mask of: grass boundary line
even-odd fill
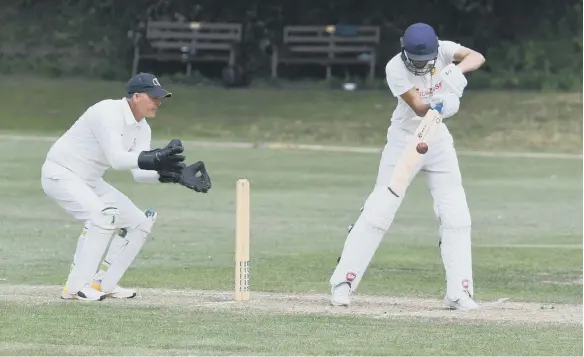
[[[298,151],[335,152],[346,153],[380,154],[383,148],[349,146],[319,145],[309,144],[292,144],[277,142],[218,142],[194,140],[182,140],[183,144],[191,145],[195,147],[202,148],[239,149],[254,149],[275,150]],[[532,152],[482,151],[460,150],[456,153],[461,156],[496,158],[521,158],[582,160],[584,155],[563,153],[548,153]],[[53,142],[58,138],[53,136],[29,135],[22,135],[0,134],[0,139],[22,141],[30,141]],[[166,144],[166,142],[154,139],[152,143]]]

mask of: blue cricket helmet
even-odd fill
[[[438,55],[438,47],[439,45],[438,38],[434,30],[430,25],[423,23],[416,23],[409,26],[404,33],[400,40],[402,52],[401,56],[407,68],[416,75],[423,75],[429,73],[434,66]]]

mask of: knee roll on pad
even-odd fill
[[[391,224],[392,219],[389,217],[385,217],[375,212],[371,212],[365,211],[363,218],[367,225],[377,230],[387,231]]]
[[[364,206],[361,219],[367,224],[375,229],[386,231],[388,230],[393,220],[395,213],[400,205],[400,200],[393,196],[386,187],[380,187],[375,188],[368,198]]]
[[[463,228],[471,226],[471,218],[469,209],[464,191],[461,186],[455,186],[450,189],[447,195],[442,195],[442,199],[438,202],[434,202],[434,211],[438,218],[440,225],[445,228]]]
[[[116,226],[116,223],[120,213],[118,209],[114,207],[107,207],[102,210],[99,214],[94,217],[91,221],[92,224],[103,229],[110,230],[115,230]]]

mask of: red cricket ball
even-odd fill
[[[417,144],[416,148],[417,152],[421,154],[425,154],[428,150],[428,146],[425,142],[421,142]]]

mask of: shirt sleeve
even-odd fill
[[[392,60],[386,66],[386,80],[389,88],[394,96],[395,97],[400,96],[414,87],[407,77],[407,73],[406,73],[404,68],[398,67],[396,61]]]
[[[141,129],[136,139],[136,146],[130,151],[138,154],[143,151],[147,151],[151,150],[151,130],[149,125],[144,125]],[[151,170],[143,170],[136,168],[131,170],[133,177],[136,182],[145,183],[152,183],[159,182],[159,175],[157,171]]]
[[[105,155],[113,170],[124,170],[133,169],[138,167],[138,157],[139,153],[125,151],[122,144],[123,122],[120,117],[121,114],[117,113],[114,108],[108,108],[104,106],[104,108],[96,108],[97,112],[92,126],[93,132]]]
[[[440,41],[439,44],[439,51],[443,58],[445,62],[449,64],[450,63],[454,62],[455,58],[454,58],[456,53],[462,46],[458,43],[451,41]]]

